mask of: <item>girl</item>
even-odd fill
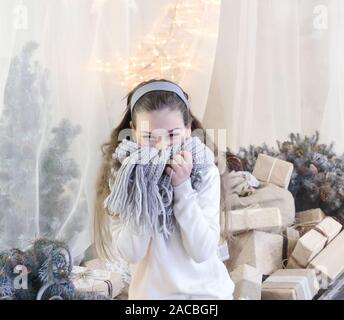
[[[113,156],[120,148],[119,136],[127,129],[131,129],[134,142],[141,148],[150,147],[163,151],[191,140],[191,132],[200,131],[207,137],[200,123],[191,113],[187,94],[175,83],[163,79],[143,82],[127,95],[127,108],[123,119],[111,135],[111,141],[102,146],[104,160],[97,186],[97,195],[95,233],[95,245],[99,256],[110,260],[115,256],[119,256],[128,262],[131,273],[131,280],[128,293],[128,299],[232,299],[234,285],[225,266],[216,254],[220,236],[219,216],[220,204],[220,178],[215,157],[202,175],[198,190],[193,189],[192,172],[196,164],[190,151],[180,148],[181,152],[173,154],[164,171],[164,176],[169,177],[173,194],[173,210],[174,228],[167,239],[161,232],[142,233],[143,226],[124,223],[120,215],[110,217],[108,209],[104,204],[109,197],[110,192],[121,191],[110,187],[125,160]],[[146,193],[151,197],[154,189],[150,189]],[[216,146],[212,146],[217,154]],[[163,131],[165,134],[156,134]]]

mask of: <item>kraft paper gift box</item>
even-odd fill
[[[119,273],[112,272],[105,270],[92,270],[85,267],[74,266],[71,275],[71,279],[76,289],[80,291],[93,292],[99,293],[104,295],[110,298],[113,298],[120,294],[124,286],[121,277]]]
[[[252,230],[256,230],[269,232],[276,233],[280,232],[282,228],[282,220],[280,210],[277,208],[244,208],[246,209],[234,210],[227,210],[225,218],[225,226],[224,233],[227,237],[231,234],[236,234]]]
[[[308,267],[309,268],[315,269],[316,273],[320,275],[320,280],[323,282],[332,283],[344,270],[344,231],[342,231],[311,261]]]
[[[308,264],[329,242],[339,233],[342,228],[341,224],[331,217],[327,217],[324,219],[311,230],[305,234],[298,240],[296,245],[292,253],[288,262],[287,268],[306,268]]]
[[[295,224],[304,226],[309,225],[315,225],[321,222],[326,216],[323,211],[319,208],[315,209],[312,209],[300,212],[295,213]]]
[[[307,269],[282,269],[275,272],[264,281],[262,285],[262,300],[312,300],[314,296],[315,296],[319,289],[319,284],[314,271]]]
[[[234,270],[230,274],[230,276],[235,285],[235,289],[233,295],[233,300],[261,300],[261,294],[262,274],[255,268],[246,264],[244,264],[239,266]]]
[[[263,232],[261,231],[251,231],[239,235],[229,242],[230,259],[225,263],[230,272],[240,265],[247,264],[258,269],[263,275],[267,275],[277,270],[282,268],[282,257],[283,239],[282,235]]]
[[[252,174],[259,180],[263,182],[270,183],[274,184],[280,187],[287,189],[289,184],[294,167],[292,163],[279,159],[263,154],[259,154]]]
[[[323,249],[328,239],[318,232],[314,230],[310,230],[310,231],[303,235],[297,242],[295,247],[290,256],[288,261],[287,268],[306,268],[308,264],[312,259],[314,257]]]
[[[340,232],[342,228],[342,224],[331,217],[326,217],[318,224],[313,229],[324,235],[327,239],[327,243],[328,243]]]

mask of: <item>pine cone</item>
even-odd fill
[[[228,153],[226,158],[227,162],[227,166],[229,171],[244,171],[243,166],[243,165],[240,159],[234,155],[230,153]]]
[[[321,186],[319,190],[319,196],[322,202],[330,202],[335,198],[336,194],[335,190],[330,186],[328,185],[323,185],[325,186]]]
[[[344,187],[340,187],[338,190],[338,194],[341,199],[344,200]]]
[[[297,147],[294,152],[296,153],[294,154],[298,157],[302,157],[304,154],[304,149],[300,147]]]
[[[308,167],[304,166],[301,166],[297,168],[297,171],[299,175],[303,176],[307,176],[309,173],[310,169]]]
[[[316,175],[318,173],[318,169],[312,162],[309,167],[309,168],[313,175]]]

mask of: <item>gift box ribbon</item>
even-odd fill
[[[273,170],[278,159],[276,157],[273,161],[269,174],[267,178],[267,183],[269,183],[273,172]]]
[[[97,281],[102,281],[107,285],[107,289],[109,297],[112,298],[113,294],[113,286],[110,280],[109,280],[111,272],[100,270],[88,270],[88,269],[84,271],[79,271],[79,270],[74,273],[72,273],[72,279],[75,281],[83,280],[86,281],[90,280],[94,280],[92,286],[91,290],[93,291],[95,286],[96,286],[94,282]],[[86,284],[88,284],[87,281]]]

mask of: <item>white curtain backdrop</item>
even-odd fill
[[[321,141],[328,143],[335,140],[335,150],[339,153],[344,152],[343,84],[343,62],[344,2],[339,0],[326,0],[322,1],[312,0],[227,0],[222,2],[219,33],[215,65],[204,120],[207,127],[227,128],[226,143],[234,152],[241,146],[258,145],[264,142],[276,147],[276,139],[285,140],[290,132],[299,132],[305,134],[313,134],[316,130],[320,131]]]
[[[68,241],[76,263],[91,243],[96,178],[101,158],[100,145],[109,139],[111,130],[118,124],[125,107],[124,96],[135,82],[152,77],[163,77],[178,81],[190,95],[193,113],[210,129],[226,129],[224,141],[216,143],[230,147],[234,151],[243,146],[265,142],[274,145],[276,139],[285,139],[290,132],[311,134],[318,129],[324,142],[335,140],[337,152],[344,152],[343,72],[344,46],[344,2],[339,0],[221,0],[135,0],[0,0],[0,249],[11,247],[26,248],[34,238],[48,236]],[[148,49],[144,57],[163,55],[173,65],[152,65],[130,78],[126,72],[130,62],[141,63],[138,53],[139,45]],[[149,44],[166,28],[165,51],[156,52]],[[172,12],[188,6],[184,13],[176,19]]]
[[[344,2],[339,0],[332,0],[329,9],[329,13],[330,17],[329,22],[329,43],[327,49],[327,55],[328,63],[327,67],[328,81],[323,111],[321,115],[321,120],[319,127],[324,137],[325,141],[335,141],[336,150],[343,152],[344,150],[344,70],[344,38],[343,34],[344,30]]]

